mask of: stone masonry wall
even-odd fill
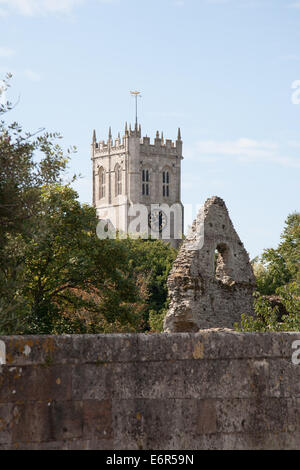
[[[168,312],[164,320],[164,329],[167,333],[180,332],[195,332],[200,329],[222,327],[232,328],[236,322],[240,322],[241,314],[254,315],[253,304],[253,292],[257,283],[250,263],[249,256],[233,226],[225,204],[221,198],[215,196],[208,199],[200,210],[189,232],[180,249],[167,280],[170,301]]]
[[[0,449],[191,449],[300,449],[300,366],[292,364],[292,342],[300,339],[300,333],[237,333],[226,330],[205,330],[197,333],[96,335],[0,337],[6,347],[6,364],[0,366]]]

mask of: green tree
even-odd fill
[[[254,304],[255,316],[242,315],[240,325],[236,323],[235,328],[242,331],[300,331],[300,213],[293,213],[288,216],[281,237],[281,241],[277,249],[266,249],[261,257],[262,258],[253,260],[254,271],[257,281],[257,287],[258,291],[255,297]],[[276,294],[277,299],[285,309],[286,314],[279,318],[279,314],[278,307],[272,307],[271,302],[267,297]]]
[[[298,287],[298,291],[300,294],[300,213],[293,213],[288,216],[285,225],[281,238],[281,242],[277,249],[266,249],[262,255],[260,260],[254,260],[254,269],[257,279],[257,287],[259,292],[264,295],[270,295],[275,293],[277,288],[287,285],[291,282],[295,282]]]
[[[262,332],[271,331],[300,331],[300,299],[297,295],[298,290],[295,282],[288,285],[277,289],[277,293],[280,297],[282,305],[285,307],[287,314],[282,316],[281,321],[278,321],[278,307],[272,307],[266,296],[256,295],[254,304],[255,316],[242,314],[240,324],[237,323],[234,325],[236,330],[240,331],[249,332],[258,331]]]
[[[144,299],[145,307],[143,317],[145,330],[162,331],[162,322],[168,306],[168,301],[167,278],[173,263],[177,255],[177,251],[168,244],[162,241],[151,239],[147,240],[139,239],[135,240],[129,238],[120,242],[126,247],[128,255],[128,264],[131,278],[142,285],[144,292]]]
[[[12,108],[12,103],[0,104],[0,241],[0,311],[1,321],[6,331],[14,331],[22,326],[23,318],[17,314],[21,310],[26,313],[22,291],[23,286],[21,273],[24,267],[23,263],[26,240],[32,232],[36,206],[39,200],[42,185],[47,184],[61,183],[61,176],[66,168],[69,150],[66,155],[58,145],[59,134],[42,133],[32,134],[24,131],[17,123],[7,124],[4,118]],[[6,84],[9,88],[11,76],[7,76]]]
[[[25,133],[17,123],[7,124],[3,118],[0,122],[0,272],[0,334],[102,331],[129,328],[138,329],[140,306],[138,287],[130,279],[127,267],[127,253],[119,240],[99,240],[96,236],[97,217],[94,208],[79,203],[76,193],[67,185],[62,185],[71,150],[65,154],[57,142],[59,134],[40,133],[36,134]],[[11,107],[8,103],[0,108],[0,113],[4,117]]]
[[[133,303],[138,303],[139,293],[135,283],[129,278],[127,266],[127,253],[119,242],[114,240],[99,240],[96,235],[97,218],[95,208],[80,204],[75,191],[69,187],[57,185],[43,189],[35,222],[35,230],[26,244],[24,260],[25,269],[22,275],[26,281],[24,293],[30,312],[27,331],[33,333],[72,332],[75,327],[81,332],[92,331],[102,331],[100,318],[110,323],[117,321],[121,324],[137,325],[138,319],[134,314]]]
[[[23,132],[22,128],[17,123],[7,124],[4,118],[11,108],[11,104],[0,105],[0,114],[2,118],[0,122],[0,218],[1,222],[0,229],[0,248],[6,244],[8,234],[16,234],[30,232],[31,228],[31,219],[35,212],[35,207],[40,195],[41,187],[46,184],[57,184],[62,183],[62,176],[67,165],[72,149],[67,149],[66,156],[57,142],[62,137],[57,133],[49,133],[40,131],[36,133]]]

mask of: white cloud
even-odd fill
[[[0,46],[0,57],[4,57],[6,58],[12,56],[14,54],[14,50],[13,50],[10,48],[4,46]]]
[[[41,80],[41,76],[32,70],[30,69],[26,69],[24,72],[25,76],[30,80],[34,82],[37,82]]]
[[[245,138],[240,138],[234,141],[216,141],[214,140],[198,141],[193,148],[187,148],[185,152],[186,157],[192,159],[200,159],[203,161],[217,161],[221,158],[225,157],[234,159],[241,162],[266,162],[275,163],[289,167],[300,168],[300,158],[286,156],[282,156],[279,152],[279,148],[278,143],[266,141],[261,141]]]
[[[11,13],[15,13],[20,14],[26,16],[39,16],[54,13],[70,13],[75,7],[79,6],[88,2],[90,0],[0,0],[0,16],[5,16]],[[99,3],[111,4],[116,2],[116,0],[98,0]]]
[[[85,0],[0,0],[0,6],[2,12],[7,14],[13,12],[27,16],[31,16],[42,15],[48,13],[67,13],[71,11],[75,6],[82,4]]]

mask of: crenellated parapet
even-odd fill
[[[116,139],[114,143],[112,139],[110,143],[103,141],[104,140],[97,142],[94,146],[94,156],[100,156],[101,154],[105,155],[109,153],[111,154],[115,152],[116,153],[124,152],[125,150],[125,143],[117,139]]]
[[[178,129],[178,137],[176,141],[169,139],[164,140],[163,133],[162,131],[161,134],[157,130],[153,143],[151,143],[150,137],[147,136],[142,138],[140,142],[140,149],[141,153],[151,155],[163,156],[168,157],[168,156],[172,157],[176,157],[182,159],[182,143],[180,133],[180,129]]]
[[[141,125],[137,126],[136,124],[133,130],[129,124],[129,129],[126,122],[125,127],[125,131],[122,137],[121,137],[119,132],[117,138],[113,139],[110,127],[109,130],[108,139],[106,140],[97,141],[96,132],[93,130],[92,151],[92,158],[104,156],[110,154],[122,153],[128,151],[129,144],[129,140],[134,139],[138,139],[140,146],[140,152],[147,154],[165,155],[176,156],[182,158],[182,143],[180,129],[178,129],[177,141],[173,141],[170,139],[164,139],[162,131],[160,135],[158,130],[152,143],[151,140],[147,135],[143,137],[141,135]]]

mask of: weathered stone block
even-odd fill
[[[112,439],[113,435],[112,420],[112,409],[111,400],[85,400],[83,403],[83,434],[85,438],[95,439],[99,440],[108,440]]]
[[[264,432],[283,432],[287,431],[287,404],[285,400],[276,398],[263,397],[238,399],[237,398],[216,400],[217,430],[220,433],[252,433],[257,434]]]
[[[81,437],[83,430],[83,417],[82,402],[70,401],[62,402],[27,402],[23,404],[15,404],[12,413],[12,439],[14,444],[34,442],[39,442],[60,441],[65,439]]]
[[[154,362],[147,362],[146,367],[144,363],[137,363],[130,365],[130,367],[123,370],[119,368],[119,374],[115,377],[114,397],[129,398],[145,398],[156,399],[165,398],[182,398],[184,395],[184,383],[182,379],[184,364],[180,361],[169,362],[169,367],[164,369],[164,362]],[[135,377],[131,385],[131,389],[129,389],[128,376]],[[123,394],[127,389],[127,395]],[[127,374],[130,370],[131,374]]]
[[[72,398],[78,400],[104,400],[110,398],[113,388],[113,377],[114,365],[110,364],[104,364],[87,364],[79,365],[74,368],[72,380]]]
[[[9,401],[14,402],[28,400],[32,401],[37,400],[58,400],[60,399],[67,400],[71,398],[71,369],[59,366],[33,366],[35,367],[27,366],[20,367],[8,366],[2,366],[0,377],[0,403]]]
[[[270,396],[279,397],[300,397],[300,366],[292,363],[291,359],[281,358],[274,358],[269,360],[270,373],[269,386],[270,392]]]
[[[0,445],[10,444],[12,439],[11,432],[12,410],[13,406],[10,402],[5,404],[1,404],[0,407]]]

